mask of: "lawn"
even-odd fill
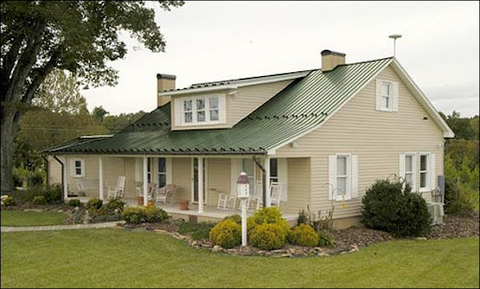
[[[479,238],[430,241],[396,241],[371,246],[357,253],[323,258],[286,259],[259,257],[239,257],[196,250],[171,237],[150,232],[125,231],[120,229],[86,230],[12,233],[1,233],[1,287],[479,287]]]
[[[44,212],[20,211],[7,211],[1,210],[1,226],[21,227],[22,226],[36,226],[57,225],[61,225],[65,221],[68,216],[66,214],[57,212]]]

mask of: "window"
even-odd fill
[[[153,164],[153,160],[152,158],[148,158],[147,163],[147,180],[150,185],[152,179],[151,176],[152,169],[153,165],[152,162]]]
[[[197,122],[205,122],[206,118],[205,105],[205,99],[203,98],[198,98],[200,99],[196,99],[196,113],[197,119],[196,117]]]
[[[415,155],[412,154],[408,155],[409,154],[405,155],[405,177],[404,175],[405,180],[412,188],[413,190],[415,187]]]
[[[278,159],[276,159],[272,158],[271,160],[270,158],[270,182],[274,182],[278,183],[279,182],[278,173]]]
[[[167,185],[167,173],[166,158],[158,158],[158,162],[157,181],[157,187],[160,188],[161,188]]]
[[[84,161],[80,159],[74,159],[73,162],[73,176],[76,177],[83,177],[84,175]]]
[[[210,97],[209,100],[209,109],[210,121],[218,121],[219,119],[219,98],[217,97]]]
[[[392,83],[388,82],[382,82],[381,91],[381,108],[384,110],[392,110],[392,96]]]
[[[341,199],[345,198],[349,195],[350,191],[350,182],[351,178],[350,171],[350,163],[349,156],[345,155],[338,155],[336,159],[336,187],[335,194],[337,199]]]
[[[429,154],[421,154],[420,157],[420,189],[428,189],[430,185],[429,182],[430,177],[429,158]]]
[[[192,123],[193,121],[193,113],[192,100],[184,100],[183,104],[184,114],[184,122],[187,123]]]

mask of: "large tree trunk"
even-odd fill
[[[13,183],[13,175],[12,171],[13,167],[14,141],[16,133],[17,134],[19,123],[20,118],[13,115],[12,116],[12,112],[8,112],[4,111],[5,115],[2,115],[1,130],[1,195],[12,193],[14,188]]]

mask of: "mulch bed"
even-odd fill
[[[440,225],[434,226],[431,231],[427,236],[428,239],[449,239],[454,238],[479,237],[479,218],[478,214],[472,214],[474,215],[464,217],[454,216],[449,215],[444,217],[444,224]]]

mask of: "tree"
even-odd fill
[[[118,133],[130,124],[136,121],[146,114],[146,112],[142,111],[138,111],[140,112],[132,113],[127,113],[129,114],[122,113],[118,115],[107,115],[104,119],[102,123],[108,130],[111,133]]]
[[[1,102],[0,112],[1,126],[1,194],[9,192],[13,190],[12,173],[14,140],[19,128],[20,121],[26,109],[31,103],[37,91],[49,73],[55,69],[68,70],[76,76],[82,84],[98,86],[116,84],[117,71],[107,65],[107,62],[123,58],[127,53],[126,44],[119,39],[119,32],[125,31],[142,43],[153,52],[163,52],[165,47],[165,41],[154,19],[154,9],[146,7],[145,1],[2,1],[0,14],[1,18],[0,88]],[[161,8],[168,11],[172,7],[182,6],[184,1],[158,1]]]
[[[101,122],[103,122],[105,116],[109,114],[102,106],[98,106],[100,107],[95,107],[92,112],[92,116],[96,119]]]

